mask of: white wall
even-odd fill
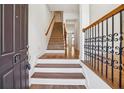
[[[90,7],[90,23],[92,23],[99,19],[100,18],[114,9],[120,5],[118,4],[91,4]]]
[[[30,61],[30,62],[32,69],[30,71],[30,75],[32,75],[33,69],[34,66],[38,56],[42,55],[44,52],[46,50],[50,35],[50,34],[47,36],[45,36],[45,34],[47,30],[52,17],[52,13],[49,12],[47,6],[45,5],[39,5],[31,4],[33,5],[29,5],[29,55],[31,56]]]
[[[77,13],[71,13],[67,12],[69,13],[65,12],[63,14],[64,23],[68,18],[68,20],[70,19],[73,20],[71,19],[75,20],[73,19],[79,19],[79,14]]]
[[[75,20],[74,25],[75,23],[75,31],[77,31],[73,33],[75,33],[75,48],[78,50],[80,50],[80,40],[79,36],[80,36],[79,23],[79,13],[68,12],[64,12],[63,15],[64,22],[66,23],[67,20]]]
[[[82,29],[89,25],[90,15],[89,8],[89,4],[81,4],[80,7],[80,59],[83,60],[84,60],[84,32],[83,34]]]
[[[80,31],[84,28],[86,27],[100,18],[114,9],[120,5],[118,4],[81,4],[80,7]],[[81,44],[80,42],[81,46],[80,44],[81,47],[79,48],[81,49],[80,53],[80,57],[83,61],[84,57],[84,33],[83,34],[81,31],[80,36],[81,34],[80,39]]]

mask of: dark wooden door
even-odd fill
[[[22,88],[28,88],[29,82],[28,84],[29,81],[28,80],[29,76],[27,79],[28,73],[28,68],[27,70],[28,62],[28,58],[27,54],[28,46],[28,6],[26,5],[22,5],[20,6],[21,8],[20,12],[21,14],[21,19],[20,17],[21,21],[21,30],[20,37],[21,35],[20,40],[20,48],[21,62],[21,80]]]
[[[1,6],[2,7],[0,4],[0,57],[1,55],[1,33],[2,27],[1,29],[2,23],[1,24],[2,21],[1,17],[2,15],[1,8],[2,10]],[[1,78],[0,76],[0,89],[2,87],[2,83]],[[1,61],[0,63],[1,65]]]
[[[14,84],[13,79],[14,78],[13,73],[14,73],[13,70],[14,72],[13,67],[13,57],[15,53],[14,48],[14,38],[13,23],[13,5],[1,5],[1,13],[2,11],[1,16],[1,44],[0,44],[1,46],[0,51],[1,49],[0,54],[0,71],[1,85],[2,83],[1,87],[4,88],[14,88]]]
[[[27,48],[28,44],[28,14],[28,5],[0,5],[0,88],[5,88],[3,89],[10,88],[18,88],[16,89],[23,88],[28,88],[28,85],[30,84],[27,84],[28,80],[27,75],[28,77],[28,68],[27,70],[28,62]]]

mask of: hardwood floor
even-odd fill
[[[80,64],[38,64],[34,67],[41,68],[81,68]]]
[[[77,50],[72,46],[73,47],[69,48],[68,47],[65,49],[65,53],[46,53],[40,57],[38,58],[41,59],[79,59],[79,51]],[[70,49],[71,49],[71,50],[70,51]]]
[[[49,78],[62,79],[85,79],[85,78],[82,73],[48,73],[44,72],[46,73],[39,72],[35,72],[32,76],[31,78]]]
[[[83,85],[47,85],[41,84],[43,85],[37,84],[32,84],[30,88],[31,89],[85,89],[87,88]]]

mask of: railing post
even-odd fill
[[[88,29],[88,61],[91,62],[90,57],[90,29]]]
[[[112,83],[114,80],[114,16],[112,16],[112,41],[111,39],[112,43],[112,51],[111,49],[112,57],[111,63],[112,69],[112,75],[111,73],[112,77]]]
[[[122,10],[120,13],[120,47],[119,52],[120,56],[119,69],[119,88],[123,87],[122,86],[122,48],[123,50],[122,46],[123,36],[122,37],[123,33],[122,29],[123,31],[122,24],[123,24],[122,21]]]
[[[85,42],[86,46],[85,47],[86,59],[85,61],[87,62],[88,57],[87,53],[87,49],[88,41],[87,39],[88,35],[86,30],[85,34],[86,40]]]
[[[94,63],[95,61],[94,66],[95,70],[96,68],[96,24],[95,26],[95,38],[94,36],[95,40],[95,46],[94,44],[95,55],[95,60]]]
[[[108,76],[108,19],[106,19],[106,79]]]
[[[92,63],[92,68],[93,66],[93,33],[94,35],[93,30],[93,26],[91,31],[92,33],[91,37],[92,36],[91,40],[92,44],[91,42],[92,46],[91,44],[92,53],[91,51]]]
[[[89,52],[90,56],[89,54],[90,60],[90,64],[92,60],[91,59],[91,50],[92,52],[91,47],[91,27],[90,29],[90,33],[89,36],[90,34],[89,38],[90,40],[89,45],[90,49],[88,50],[90,50]]]
[[[102,54],[101,65],[101,75],[103,75],[103,21],[102,23],[102,50],[101,48],[102,52],[101,50]]]
[[[85,38],[84,41],[85,39],[84,44],[84,61],[86,61],[86,32],[83,33],[85,34],[84,37]],[[84,31],[84,30],[83,29],[83,31]],[[82,40],[81,41],[82,43]]]
[[[99,72],[99,40],[100,42],[99,33],[99,23],[98,25],[98,65],[97,69]]]

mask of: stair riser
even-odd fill
[[[85,79],[49,79],[39,78],[41,79],[37,78],[32,78],[31,80],[31,84],[48,84],[61,85],[85,85]]]
[[[45,53],[65,53],[65,50],[46,50]]]
[[[37,72],[44,72],[57,73],[82,73],[82,69],[80,68],[36,68],[34,69],[34,73]]]
[[[38,59],[37,62],[39,64],[80,64],[80,61],[77,59],[72,59],[74,60],[69,59],[71,60],[67,59]]]

